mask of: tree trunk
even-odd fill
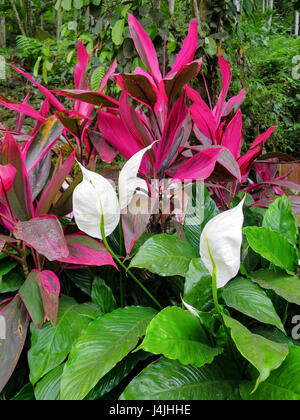
[[[2,48],[6,48],[6,28],[5,13],[3,13],[3,15],[0,20],[1,27],[0,30],[0,47]],[[4,0],[1,0],[1,4],[4,4]]]
[[[169,6],[170,14],[172,15],[174,14],[175,6],[175,0],[169,0]]]
[[[25,31],[21,20],[19,14],[15,5],[14,0],[9,0],[15,14],[21,34],[24,36],[26,36],[26,32]]]
[[[269,10],[273,10],[274,4],[274,0],[269,0],[268,5],[268,7],[271,9]],[[270,30],[272,23],[272,15],[271,15],[268,23],[269,29]]]
[[[295,35],[298,36],[299,34],[299,15],[300,15],[298,11],[296,11],[295,20]]]
[[[206,0],[200,0],[199,7],[199,11],[201,22],[206,22],[207,20],[207,4]]]
[[[85,15],[85,29],[87,32],[90,28],[90,7],[89,4],[86,8]]]
[[[25,24],[27,36],[32,37],[33,35],[32,15],[32,7],[31,0],[24,0],[25,14]]]
[[[57,40],[61,39],[60,38],[60,34],[62,23],[62,10],[61,6],[60,6],[57,11]]]

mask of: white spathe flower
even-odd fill
[[[142,193],[147,194],[148,188],[146,181],[142,179],[137,177],[137,175],[145,153],[153,147],[154,143],[136,153],[127,161],[119,175],[119,192],[120,204],[121,210],[125,209],[131,201],[137,188],[139,188]]]
[[[147,183],[137,176],[144,155],[153,145],[154,143],[132,156],[122,169],[119,176],[119,193],[120,203],[114,187],[107,179],[100,175],[85,168],[79,163],[83,176],[83,180],[75,189],[73,193],[73,211],[76,224],[82,231],[95,238],[103,239],[101,232],[101,222],[103,214],[105,236],[109,236],[119,224],[121,210],[128,206],[132,199],[138,187],[147,192]]]
[[[243,209],[245,198],[234,208],[219,214],[208,222],[202,232],[200,239],[200,255],[203,262],[211,274],[213,273],[213,266],[212,257],[216,267],[217,287],[220,288],[225,286],[230,280],[236,276],[240,268],[242,237],[242,228],[244,220]]]
[[[118,225],[120,218],[120,208],[118,199],[113,185],[105,178],[99,174],[86,169],[79,163],[83,176],[83,180],[75,189],[73,193],[73,210],[75,221],[80,230],[95,238],[103,239],[102,237],[100,228],[102,214],[104,219],[104,230],[106,236],[110,235]]]

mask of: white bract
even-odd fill
[[[200,255],[203,262],[211,274],[213,273],[213,261],[216,267],[217,287],[219,288],[223,287],[233,278],[237,275],[240,267],[242,236],[242,228],[244,220],[243,209],[245,198],[234,208],[219,214],[208,222],[202,232],[200,239]]]
[[[138,172],[144,155],[152,146],[152,145],[135,154],[124,166],[119,176],[119,193],[120,203],[113,184],[102,176],[85,168],[79,163],[83,176],[83,180],[75,189],[73,193],[73,212],[76,223],[80,230],[95,238],[103,239],[101,232],[101,221],[103,215],[105,236],[109,236],[119,224],[121,210],[128,206],[133,197],[136,190],[139,187],[147,190],[147,185],[145,181],[137,177]]]

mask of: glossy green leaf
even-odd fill
[[[297,241],[297,230],[294,216],[292,211],[291,204],[287,197],[284,195],[276,200],[271,204],[266,212],[264,217],[262,226],[270,229],[279,233],[286,238],[292,245],[296,245]]]
[[[25,278],[21,268],[19,267],[2,276],[0,276],[0,293],[4,293],[16,291],[21,287],[24,282]]]
[[[264,227],[245,227],[242,232],[247,236],[247,240],[252,249],[266,259],[275,265],[291,273],[296,271],[298,263],[298,257],[296,249],[288,241],[285,237],[276,232]]]
[[[147,326],[156,313],[155,309],[142,307],[128,307],[124,308],[120,308],[95,320],[86,328],[73,347],[63,373],[61,385],[61,400],[82,400],[106,373],[108,372],[132,350],[134,349],[140,339],[145,333]]]
[[[227,306],[231,307],[244,314],[266,324],[274,325],[282,331],[284,332],[284,328],[280,319],[276,312],[276,311],[271,300],[261,288],[250,280],[245,278],[239,277],[227,284],[223,292],[223,297]]]
[[[136,255],[131,262],[130,267],[145,268],[151,272],[163,276],[171,276],[178,275],[185,276],[189,268],[190,261],[194,258],[199,257],[199,253],[190,244],[181,241],[175,236],[163,234],[156,235],[146,241],[140,248]]]
[[[29,313],[32,320],[37,327],[41,326],[44,320],[44,309],[39,287],[35,279],[36,275],[36,272],[32,271],[29,275],[19,291],[19,294]]]
[[[186,365],[190,364],[199,367],[212,362],[216,356],[222,353],[222,349],[211,347],[206,334],[198,318],[191,314],[190,312],[174,306],[163,309],[150,323],[147,329],[145,338],[139,348],[155,354],[161,354],[170,359],[178,359],[182,364]]]
[[[236,370],[232,368],[228,369],[227,363],[222,367],[216,363],[204,366],[200,368],[191,366],[184,366],[178,361],[161,358],[147,367],[129,384],[120,398],[122,400],[226,400],[233,394],[238,385],[239,381]]]
[[[64,364],[58,366],[52,370],[41,379],[37,384],[34,391],[36,400],[47,401],[52,401],[60,399],[60,384],[62,373],[64,368]]]
[[[75,341],[79,336],[84,328],[94,319],[99,316],[100,310],[92,304],[78,304],[74,299],[67,297],[60,298],[57,323],[55,329],[48,321],[40,330],[31,324],[31,347],[28,354],[28,360],[30,371],[30,380],[33,385],[42,377],[57,366],[64,361],[71,349]]]
[[[201,311],[207,311],[213,307],[212,286],[212,279],[210,274],[204,265],[200,258],[194,258],[190,263],[188,273],[187,271],[186,278],[184,288],[184,301],[189,304]]]
[[[208,221],[214,217],[219,214],[218,208],[214,201],[211,197],[207,189],[202,182],[197,182],[193,187],[193,193],[188,203],[187,212],[185,219],[184,228],[185,234],[188,241],[195,249],[199,250],[200,238],[203,229]]]
[[[300,400],[300,348],[295,346],[289,348],[289,354],[283,363],[276,371],[272,372],[269,378],[265,382],[260,385],[255,393],[251,394],[253,384],[249,383],[242,384],[240,388],[242,399],[247,400],[274,400],[272,401],[281,400],[279,401],[288,400]]]
[[[30,401],[35,400],[34,392],[33,387],[29,382],[28,384],[24,385],[20,391],[12,398],[10,399],[13,401]]]
[[[262,269],[257,271],[250,274],[253,281],[257,283],[265,289],[269,289],[273,290],[276,294],[282,297],[288,301],[295,304],[300,305],[300,280],[297,276],[293,276],[287,275],[284,271],[278,270],[279,271],[272,270]]]
[[[115,299],[112,291],[110,287],[106,284],[104,280],[99,277],[95,277],[93,281],[92,290],[92,301],[99,306],[102,313],[107,313],[111,312],[117,308],[116,300]]]
[[[241,354],[258,370],[260,375],[256,382],[255,389],[270,376],[271,371],[276,370],[283,362],[286,358],[289,352],[289,345],[276,343],[265,338],[259,335],[253,334],[239,322],[234,319],[227,316],[228,315],[223,314],[224,321],[226,325],[231,331],[232,338]]]
[[[125,24],[125,20],[123,19],[119,19],[114,25],[112,29],[112,40],[114,44],[118,46],[122,44],[123,40],[123,33]]]

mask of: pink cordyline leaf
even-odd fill
[[[182,67],[192,62],[197,49],[198,39],[198,23],[196,18],[190,22],[188,34],[183,43],[182,49],[179,53],[171,70],[167,76],[174,73],[179,71]]]
[[[81,40],[80,39],[77,46],[78,62],[74,71],[74,79],[75,89],[83,89],[87,88],[86,83],[86,73],[87,67],[89,60],[89,56]]]
[[[156,51],[150,38],[146,31],[142,27],[141,25],[134,16],[128,13],[129,29],[134,43],[137,51],[147,69],[158,84],[162,80],[162,76],[160,71],[159,64],[157,56]]]
[[[6,165],[0,165],[0,197],[2,197],[9,193],[13,185],[16,172],[16,169],[10,164]]]
[[[111,163],[115,158],[117,154],[117,150],[111,145],[110,144],[101,133],[96,131],[88,130],[88,135],[91,142],[95,149],[99,155],[102,161],[109,163]]]
[[[26,103],[19,103],[15,101],[6,99],[1,94],[0,96],[0,104],[7,108],[22,114],[24,114],[37,120],[40,121],[44,122],[45,118],[38,112],[36,110]]]
[[[187,180],[203,180],[208,178],[212,173],[214,169],[219,156],[222,150],[213,148],[209,149],[209,148],[204,151],[198,153],[190,159],[180,166],[180,167],[174,174],[173,178],[182,181]]]
[[[216,105],[213,111],[214,116],[218,124],[220,121],[221,117],[226,98],[229,88],[231,80],[232,75],[229,63],[222,57],[219,57],[219,64],[222,76],[222,83],[223,85],[222,90],[219,97]]]
[[[224,133],[222,137],[222,146],[226,147],[232,154],[237,160],[240,156],[240,153],[242,145],[242,114],[240,109],[235,116],[230,122],[226,128]]]
[[[31,219],[31,220],[24,222],[19,222],[15,225],[14,234],[15,238],[23,240],[27,244],[32,247],[40,254],[45,256],[50,261],[54,261],[60,258],[65,258],[70,254],[64,236],[62,228],[57,218],[54,216],[49,215]]]
[[[26,73],[19,69],[13,66],[12,67],[13,69],[24,76],[29,80],[35,85],[39,88],[39,89],[45,96],[48,100],[56,109],[60,111],[64,111],[65,109],[64,107],[55,97],[48,89],[41,85],[37,82],[27,73]]]
[[[32,270],[35,272],[35,279],[39,287],[45,313],[46,319],[50,321],[53,327],[55,327],[57,320],[58,308],[59,302],[60,286],[60,282],[58,278],[54,272],[46,270],[40,272],[36,270]]]
[[[72,264],[76,265],[96,266],[111,265],[117,268],[110,254],[104,246],[100,244],[97,240],[91,238],[80,234],[73,234],[65,236],[69,252],[69,254],[67,257],[58,259],[60,262]]]
[[[36,211],[36,216],[46,215],[54,202],[56,197],[60,190],[63,183],[70,172],[73,164],[75,160],[75,150],[66,160],[58,170],[52,179],[49,183],[40,200],[39,201]]]
[[[21,131],[22,126],[25,118],[25,114],[21,112],[19,112],[16,122],[15,129],[17,131]],[[28,83],[27,85],[27,93],[22,103],[24,105],[28,105],[29,97],[30,97],[30,93],[28,87]]]

